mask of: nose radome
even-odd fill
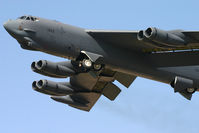
[[[6,21],[3,25],[6,30],[8,33],[12,32],[13,28],[14,28],[12,23],[11,20],[7,20],[9,21]]]
[[[19,28],[19,23],[17,21],[13,20],[8,20],[8,21],[3,24],[3,25],[5,29],[10,35],[14,37],[16,34],[17,36],[18,26]]]
[[[3,25],[3,26],[6,30],[8,27],[7,25],[8,21],[6,21]]]

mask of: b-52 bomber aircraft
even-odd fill
[[[93,30],[85,29],[61,23],[57,21],[31,16],[22,16],[15,20],[8,20],[3,26],[11,36],[15,38],[23,49],[38,51],[69,59],[71,61],[57,62],[52,62],[45,60],[41,60],[33,62],[31,67],[34,72],[44,75],[57,78],[70,78],[69,82],[56,82],[45,80],[34,81],[32,84],[32,88],[36,91],[50,95],[53,100],[67,104],[75,108],[86,111],[90,111],[90,110],[102,94],[103,95],[111,100],[115,99],[121,91],[113,82],[116,80],[126,87],[128,88],[135,79],[138,76],[169,84],[174,88],[174,92],[178,92],[187,99],[191,100],[192,94],[199,90],[199,64],[197,61],[199,58],[199,31],[190,31],[176,30],[166,31],[151,27],[145,30],[135,31],[123,31],[101,30]]]

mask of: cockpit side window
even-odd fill
[[[34,20],[34,18],[32,17],[30,17],[33,22]]]
[[[39,19],[35,17],[29,16],[22,16],[17,19],[29,20],[34,21],[38,21]]]
[[[22,16],[18,19],[25,19],[26,17],[27,16]]]

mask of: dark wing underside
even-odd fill
[[[165,51],[178,50],[195,49],[199,49],[199,32],[197,31],[183,31],[182,33],[186,35],[189,39],[189,44],[185,46],[181,47],[174,48],[172,47],[165,47],[160,44],[156,44],[153,42],[149,42],[139,41],[137,38],[138,31],[119,31],[93,30],[86,30],[87,33],[97,40],[100,40],[106,43],[119,46],[120,47],[131,49],[135,51],[144,52],[150,52]]]
[[[103,95],[108,98],[108,99],[113,100],[118,96],[121,90],[113,83],[115,79],[116,80],[117,80],[122,84],[127,87],[129,87],[131,83],[135,80],[136,77],[116,72],[109,70],[104,70],[101,72],[96,72],[92,71],[85,73],[81,73],[75,76],[70,77],[70,84],[78,90],[75,90],[79,93],[70,94],[69,96],[72,98],[77,100],[78,101],[85,101],[87,102],[86,106],[81,106],[69,104],[69,106],[71,106],[78,109],[86,111],[90,111],[90,110],[96,102],[100,97],[102,95]],[[83,91],[83,92],[80,91],[84,90]]]

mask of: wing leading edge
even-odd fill
[[[191,79],[198,80],[197,72],[195,68],[199,65],[195,59],[198,59],[199,55],[199,31],[190,31],[176,30],[166,31],[151,27],[145,30],[137,31],[108,31],[102,30],[86,30],[86,32],[98,41],[107,44],[124,48],[132,50],[143,53],[146,53],[146,58],[151,61],[152,64],[160,70],[173,73],[177,75],[181,75],[181,76],[190,78]],[[179,92],[181,95],[190,100],[193,92],[186,92],[190,89],[188,87],[184,90]]]
[[[166,31],[160,30],[156,28],[151,28],[151,32],[150,31],[151,36],[145,37],[146,33],[149,28],[145,31],[141,30],[142,31],[121,31],[101,30],[85,30],[87,33],[98,41],[102,41],[102,42],[110,44],[114,46],[118,46],[124,48],[130,49],[136,51],[144,53],[148,53],[162,51],[169,51],[184,50],[188,50],[199,49],[199,31],[186,31],[178,30]],[[184,43],[180,45],[179,44],[179,43]],[[182,40],[186,40],[183,42]],[[152,32],[153,30],[155,33]],[[180,40],[182,41],[178,41],[178,40]],[[167,37],[172,37],[170,38]],[[164,40],[169,40],[167,41]]]

